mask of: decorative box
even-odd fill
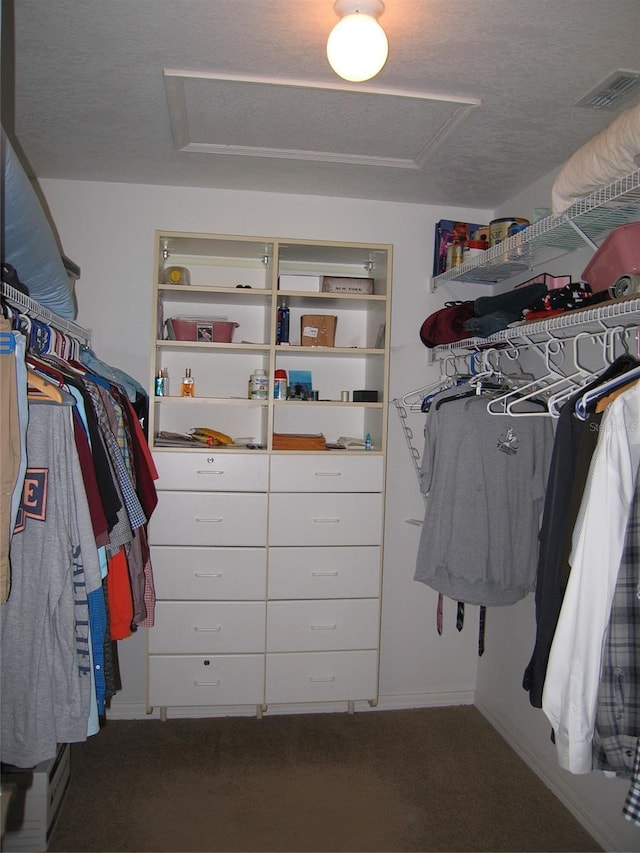
[[[346,277],[322,276],[322,292],[335,293],[352,293],[368,295],[373,294],[374,280],[372,278]]]

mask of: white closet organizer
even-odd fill
[[[595,249],[610,230],[619,225],[638,220],[640,216],[640,170],[636,170],[627,176],[578,201],[560,216],[550,215],[536,222],[520,233],[487,250],[481,258],[470,260],[431,279],[431,289],[435,290],[440,284],[455,281],[492,285],[529,271],[553,259],[576,249],[586,242]]]
[[[158,506],[149,524],[157,601],[155,626],[148,631],[148,705],[166,718],[169,707],[225,708],[225,712],[252,705],[259,717],[269,704],[344,702],[351,711],[356,701],[377,702],[384,489],[387,432],[390,302],[392,246],[384,244],[356,244],[162,231],[157,232],[150,387],[159,370],[169,370],[169,396],[151,398],[150,440],[158,473]],[[175,316],[220,317],[239,324],[229,343],[166,340],[165,321]],[[330,444],[342,436],[371,437],[373,450],[274,451],[273,433],[322,434]],[[374,279],[372,294],[278,289],[281,273],[310,276],[309,283],[324,275]],[[310,370],[319,401],[273,399],[274,370]],[[201,425],[230,434],[237,443],[221,448],[166,446],[160,433],[184,433]],[[330,314],[337,316],[335,347],[300,346],[301,315]],[[264,369],[270,379],[268,399],[247,399],[247,380],[255,369]],[[284,298],[290,310],[290,344],[276,344],[277,308]],[[188,268],[191,285],[163,284],[167,265]],[[195,380],[195,398],[180,398],[180,379],[188,366]],[[377,402],[353,402],[353,390],[376,390]]]

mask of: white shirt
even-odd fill
[[[626,528],[640,459],[640,384],[636,384],[619,396],[607,407],[599,426],[599,434],[574,534],[570,559],[571,571],[549,657],[541,705],[554,730],[559,765],[575,774],[592,772],[592,740],[596,716],[602,652],[607,635],[613,597],[625,539]]]

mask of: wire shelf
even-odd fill
[[[434,290],[439,284],[456,281],[483,284],[494,284],[531,269],[543,260],[544,249],[556,249],[563,253],[573,251],[586,243],[593,245],[603,238],[611,229],[640,219],[640,169],[630,174],[578,201],[560,216],[550,215],[536,222],[521,232],[488,249],[481,258],[468,261],[433,278],[432,282]]]
[[[61,317],[22,292],[3,282],[2,287],[2,295],[9,304],[15,308],[47,323],[59,331],[68,334],[87,346],[91,341],[91,331],[84,328],[73,322]]]
[[[442,359],[452,355],[462,355],[487,348],[514,343],[524,340],[528,341],[553,337],[570,337],[577,330],[588,331],[590,327],[597,329],[613,328],[619,325],[629,327],[640,323],[640,298],[628,298],[610,302],[596,308],[586,308],[555,315],[547,320],[534,321],[502,330],[484,338],[475,337],[433,348],[434,359]]]

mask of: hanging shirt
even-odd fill
[[[602,651],[606,637],[640,457],[640,389],[636,384],[614,400],[605,411],[598,432],[598,439],[573,536],[573,547],[570,558],[571,571],[551,648],[543,693],[543,709],[554,730],[559,765],[577,775],[592,771],[592,744],[596,715]]]
[[[553,428],[550,417],[507,417],[490,415],[487,411],[487,396],[474,396],[433,403],[426,418],[425,445],[421,469],[421,488],[427,499],[416,565],[415,579],[456,600],[474,604],[510,605],[534,589],[538,549],[538,533],[546,480],[553,443]]]
[[[90,651],[88,595],[102,586],[91,521],[74,441],[70,405],[39,403],[30,406],[30,420],[27,435],[27,468],[24,493],[11,545],[12,589],[8,602],[0,608],[2,659],[0,674],[0,756],[2,761],[24,768],[56,756],[58,743],[86,740],[93,687]]]

